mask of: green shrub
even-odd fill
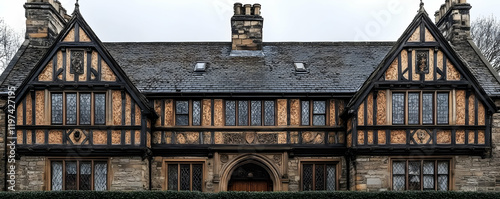
[[[352,199],[438,199],[487,199],[500,198],[500,192],[436,192],[432,191],[416,192],[351,192],[347,191],[331,192],[227,192],[213,193],[191,192],[155,191],[137,191],[127,192],[107,191],[103,192],[89,191],[50,191],[46,192],[40,191],[29,191],[27,192],[0,192],[0,198],[27,199],[25,198],[42,199],[329,199],[333,198]]]

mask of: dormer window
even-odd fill
[[[305,65],[305,63],[301,62],[295,62],[294,64],[295,68],[295,72],[300,73],[306,73],[307,71]]]
[[[205,62],[199,62],[195,64],[194,68],[194,72],[204,72],[206,71],[206,67],[207,63]]]

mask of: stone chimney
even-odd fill
[[[253,4],[255,5],[247,4],[243,5],[240,3],[234,3],[234,14],[231,19],[232,37],[232,50],[262,50],[262,37],[263,19],[260,14],[261,6],[260,4]]]
[[[50,46],[54,41],[60,32],[64,27],[71,17],[67,14],[66,10],[62,7],[60,2],[56,0],[27,0],[27,3],[24,4],[26,20],[26,33],[25,38],[31,40],[30,44],[36,46]]]
[[[445,4],[443,4],[439,10],[435,12],[435,18],[437,27],[441,30],[442,34],[451,42],[463,41],[471,38],[470,33],[470,13],[471,5],[465,0],[446,0]]]

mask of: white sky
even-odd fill
[[[80,0],[80,9],[81,13],[100,39],[105,42],[116,41],[134,42],[155,41],[230,41],[230,19],[233,13],[233,6],[234,2],[249,3],[260,3],[262,7],[262,15],[264,19],[264,42],[285,41],[396,41],[414,17],[419,7],[419,0],[280,0],[132,0]],[[20,31],[25,28],[25,14],[23,6],[26,0],[0,0],[0,17],[4,18],[9,25]],[[500,7],[500,0],[467,0],[473,7],[471,11],[472,21],[480,16],[494,16],[500,19],[500,13],[494,11]],[[446,0],[424,0],[425,7],[431,18],[434,19],[434,13]],[[59,0],[69,13],[73,12],[75,0]]]

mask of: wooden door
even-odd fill
[[[245,191],[249,192],[260,191],[272,191],[272,189],[270,185],[267,181],[232,181],[228,188],[228,191]]]

